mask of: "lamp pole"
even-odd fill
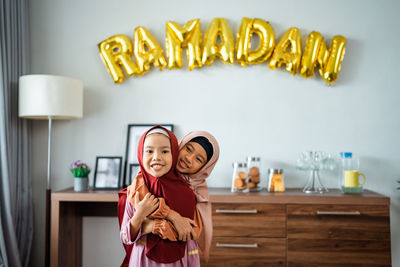
[[[45,267],[49,267],[50,265],[50,240],[51,226],[50,222],[51,214],[51,176],[51,142],[52,120],[52,116],[48,116],[48,150],[47,171],[47,178],[46,199],[46,217],[45,244]]]

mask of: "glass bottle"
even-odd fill
[[[340,188],[343,193],[358,194],[362,193],[363,189],[363,185],[364,185],[366,180],[364,174],[359,172],[359,159],[351,152],[340,152],[342,167],[340,178]],[[363,178],[363,182],[360,184],[360,176],[364,177]]]
[[[235,162],[233,164],[233,170],[232,183],[231,192],[248,192],[247,181],[247,163]]]
[[[261,168],[260,157],[247,157],[247,186],[250,192],[251,191],[259,191],[262,189],[261,184],[262,186],[261,179],[261,174],[260,170]]]

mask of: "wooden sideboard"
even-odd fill
[[[367,190],[360,195],[344,195],[338,190],[331,190],[327,193],[319,195],[309,195],[302,193],[300,189],[289,189],[283,193],[269,193],[265,191],[252,193],[231,193],[229,189],[219,188],[212,188],[209,193],[213,208],[214,237],[208,266],[346,266],[391,266],[390,235],[390,198]],[[69,189],[52,193],[51,250],[51,266],[82,266],[82,216],[117,216],[118,191],[90,191],[79,193]]]
[[[299,189],[289,189],[283,193],[273,193],[263,192],[247,194],[231,193],[226,189],[213,189],[211,198],[213,209],[213,219],[214,229],[210,260],[207,266],[381,266],[391,266],[390,229],[390,198],[367,190],[360,195],[353,195],[343,194],[338,190],[331,190],[326,194],[311,195],[305,194]]]

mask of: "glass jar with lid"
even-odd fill
[[[247,165],[246,163],[238,162],[234,162],[233,165],[233,170],[232,183],[231,192],[248,192],[247,181]]]
[[[261,166],[260,157],[249,157],[251,156],[247,157],[247,186],[250,192],[251,191],[259,191],[262,189],[261,176]]]
[[[283,177],[283,170],[281,169],[275,169],[271,168],[269,169],[268,170],[268,174],[269,178],[268,179],[268,184],[267,188],[268,192],[284,192],[285,190],[284,182]]]

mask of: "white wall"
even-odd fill
[[[294,164],[300,152],[309,149],[319,149],[334,154],[346,150],[358,153],[361,159],[361,168],[367,177],[367,188],[391,197],[392,252],[393,266],[400,266],[400,236],[400,193],[396,189],[396,179],[400,177],[399,101],[400,97],[398,82],[400,54],[398,50],[400,39],[398,34],[400,1],[227,1],[132,1],[32,0],[30,4],[32,73],[58,74],[82,79],[85,86],[84,119],[54,122],[52,163],[53,191],[72,186],[73,180],[68,168],[73,160],[82,159],[94,168],[96,155],[125,155],[127,123],[174,123],[179,138],[192,129],[204,129],[214,134],[221,146],[220,160],[209,180],[209,185],[215,187],[230,187],[232,161],[242,161],[246,155],[261,155],[264,168],[281,167],[285,169],[286,184],[290,187],[302,187],[306,181],[306,174],[295,170]],[[236,34],[243,16],[260,18],[270,21],[278,38],[289,28],[296,25],[301,31],[303,47],[307,36],[313,30],[321,32],[328,42],[335,34],[347,37],[346,53],[338,81],[329,88],[317,74],[309,79],[293,76],[283,69],[272,71],[264,64],[243,68],[237,63],[231,66],[217,62],[213,65],[190,72],[186,69],[160,71],[156,69],[141,77],[130,78],[118,85],[114,84],[99,56],[97,44],[113,34],[126,34],[132,38],[134,27],[145,26],[164,47],[165,21],[175,21],[181,24],[200,17],[203,34],[214,17],[225,17]],[[120,263],[123,253],[119,240],[116,219],[106,218],[101,219],[85,218],[84,223],[84,266],[115,266]],[[47,125],[46,121],[35,121],[34,126],[34,196],[35,234],[32,255],[32,266],[43,266],[44,199],[45,195]],[[330,188],[337,185],[336,175],[327,173],[322,179]],[[105,234],[99,237],[98,231]]]

